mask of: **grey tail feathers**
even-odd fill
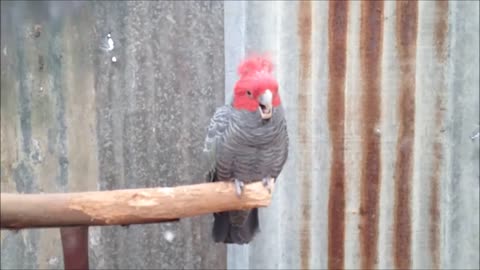
[[[228,244],[248,244],[259,230],[259,225],[258,210],[259,209],[255,208],[250,211],[248,218],[242,226],[238,226],[230,224],[229,212],[214,213],[214,223],[212,231],[212,235],[215,242],[222,242]]]

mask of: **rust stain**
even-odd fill
[[[448,27],[448,1],[436,1],[436,10],[435,37],[437,65],[439,74],[437,82],[436,100],[435,107],[435,137],[433,145],[433,164],[431,181],[430,202],[430,207],[429,212],[430,216],[429,233],[429,245],[432,261],[432,269],[440,269],[440,241],[439,237],[440,233],[440,204],[439,206],[441,169],[443,162],[443,145],[441,140],[442,132],[444,128],[444,105],[443,95],[446,91],[445,78],[443,67],[445,63]]]
[[[302,214],[300,243],[301,269],[309,269],[310,251],[310,231],[311,209],[310,199],[311,181],[311,171],[312,163],[311,150],[312,148],[311,141],[312,136],[309,128],[312,121],[310,106],[311,98],[311,88],[309,84],[311,76],[311,55],[312,9],[310,1],[303,1],[299,3],[298,18],[298,33],[300,41],[299,85],[298,98],[299,105],[298,118],[298,133],[301,154],[299,175],[301,176],[302,186]]]
[[[435,41],[436,53],[438,58],[443,60],[446,55],[446,43],[447,39],[446,39],[448,32],[448,1],[436,1],[435,4],[437,13],[435,17],[436,18],[435,27]]]
[[[433,146],[433,174],[431,180],[430,208],[429,210],[430,214],[430,229],[429,227],[430,235],[429,243],[432,262],[432,269],[440,269],[439,243],[440,225],[439,192],[440,170],[443,158],[442,151],[442,144],[438,141],[436,141]]]
[[[42,32],[42,27],[43,29],[42,25],[38,24],[37,24],[33,26],[32,36],[36,38],[39,38]]]
[[[383,42],[383,31],[384,1],[363,1],[361,7],[361,38],[360,51],[362,75],[362,140],[361,185],[360,226],[361,230],[360,233],[361,261],[362,269],[370,269],[375,268],[377,261],[377,247],[378,235],[380,179],[381,169],[380,142],[381,136],[374,134],[380,119],[381,111],[381,101],[380,97],[381,85],[381,61]]]
[[[410,206],[411,194],[411,185],[413,170],[413,158],[415,111],[415,76],[416,48],[418,20],[418,1],[396,1],[396,32],[398,57],[400,72],[399,77],[399,99],[397,111],[398,117],[398,135],[395,171],[395,194],[393,254],[393,258],[395,267],[401,269],[409,269],[411,266],[411,212]]]
[[[328,269],[344,269],[344,263],[345,216],[345,191],[344,136],[345,102],[344,98],[346,69],[347,31],[349,1],[329,1],[328,36],[329,85],[328,94],[328,118],[332,147],[331,152],[332,162],[330,176],[328,226]]]

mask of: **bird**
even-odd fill
[[[271,191],[268,184],[271,178],[275,183],[288,158],[288,146],[289,142],[286,118],[279,91],[279,84],[273,73],[274,65],[268,57],[263,55],[251,55],[242,60],[236,69],[239,77],[234,86],[232,101],[216,109],[209,122],[203,151],[208,162],[208,170],[206,177],[208,182],[234,182],[236,196],[241,197],[245,183],[256,181],[262,181],[264,187]],[[212,230],[213,240],[218,243],[233,244],[241,245],[250,243],[259,231],[260,226],[257,208],[245,210],[219,212],[213,214],[214,218]]]

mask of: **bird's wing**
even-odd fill
[[[228,126],[230,122],[232,111],[231,105],[225,105],[218,108],[211,119],[207,130],[207,134],[205,140],[204,147],[203,151],[206,157],[208,166],[208,172],[207,181],[211,182],[215,180],[215,166],[217,162],[217,147]]]

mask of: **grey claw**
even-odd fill
[[[244,183],[241,181],[237,179],[234,180],[236,193],[237,197],[241,197],[242,192],[244,187]]]
[[[266,177],[262,179],[262,183],[265,188],[267,189],[269,193],[271,193],[271,189],[270,184],[271,177]]]
[[[269,186],[268,185],[269,179],[271,178],[266,177],[262,179],[262,183],[264,186],[265,187]]]

